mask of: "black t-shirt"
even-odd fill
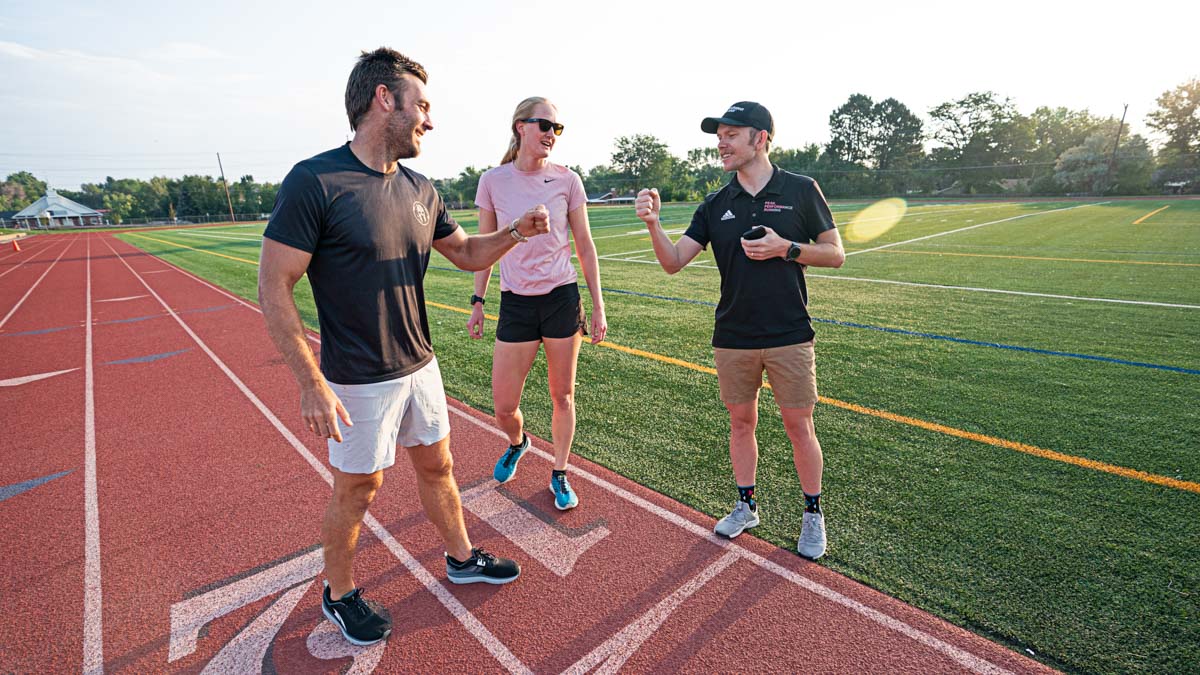
[[[432,184],[423,176],[401,166],[392,174],[384,174],[367,167],[354,155],[348,144],[298,163],[282,182],[264,236],[313,255],[307,273],[313,290],[321,332],[321,370],[328,380],[342,384],[364,384],[398,378],[419,370],[432,359],[433,353],[424,299],[423,281],[433,240],[450,235],[458,228]]]
[[[710,243],[721,275],[721,295],[716,311],[712,345],[719,348],[758,349],[797,344],[811,340],[814,334],[807,308],[807,292],[802,265],[778,257],[767,260],[752,260],[745,255],[740,242],[742,233],[756,225],[767,225],[783,238],[803,244],[813,242],[821,233],[835,228],[831,212],[816,182],[811,178],[787,172],[775,167],[772,177],[759,194],[752,196],[743,189],[736,177],[719,191],[709,194],[697,209],[685,235],[706,248]]]

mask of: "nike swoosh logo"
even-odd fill
[[[544,183],[552,182],[553,181],[557,179],[544,179]]]

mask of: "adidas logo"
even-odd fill
[[[726,210],[726,211],[719,220],[723,221],[736,219],[730,210]]]

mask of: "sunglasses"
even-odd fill
[[[564,125],[542,118],[526,118],[519,121],[529,123],[537,123],[541,132],[546,132],[553,129],[555,136],[561,136],[564,129]]]

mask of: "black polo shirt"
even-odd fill
[[[771,179],[757,195],[749,195],[735,177],[719,191],[709,194],[697,209],[685,235],[706,248],[710,243],[721,277],[721,295],[716,311],[712,343],[714,347],[756,349],[798,344],[811,340],[814,336],[807,308],[807,292],[802,265],[778,257],[767,260],[752,260],[745,255],[740,242],[742,233],[756,225],[767,225],[783,238],[803,244],[813,242],[822,233],[836,227],[823,194],[814,179],[784,171],[776,166]]]
[[[298,163],[283,180],[264,236],[313,255],[307,271],[313,291],[321,332],[321,370],[329,381],[344,384],[363,384],[399,378],[420,369],[434,357],[424,298],[423,282],[433,241],[451,234],[458,228],[429,179],[400,165],[393,174],[382,174],[361,163],[347,144]]]

